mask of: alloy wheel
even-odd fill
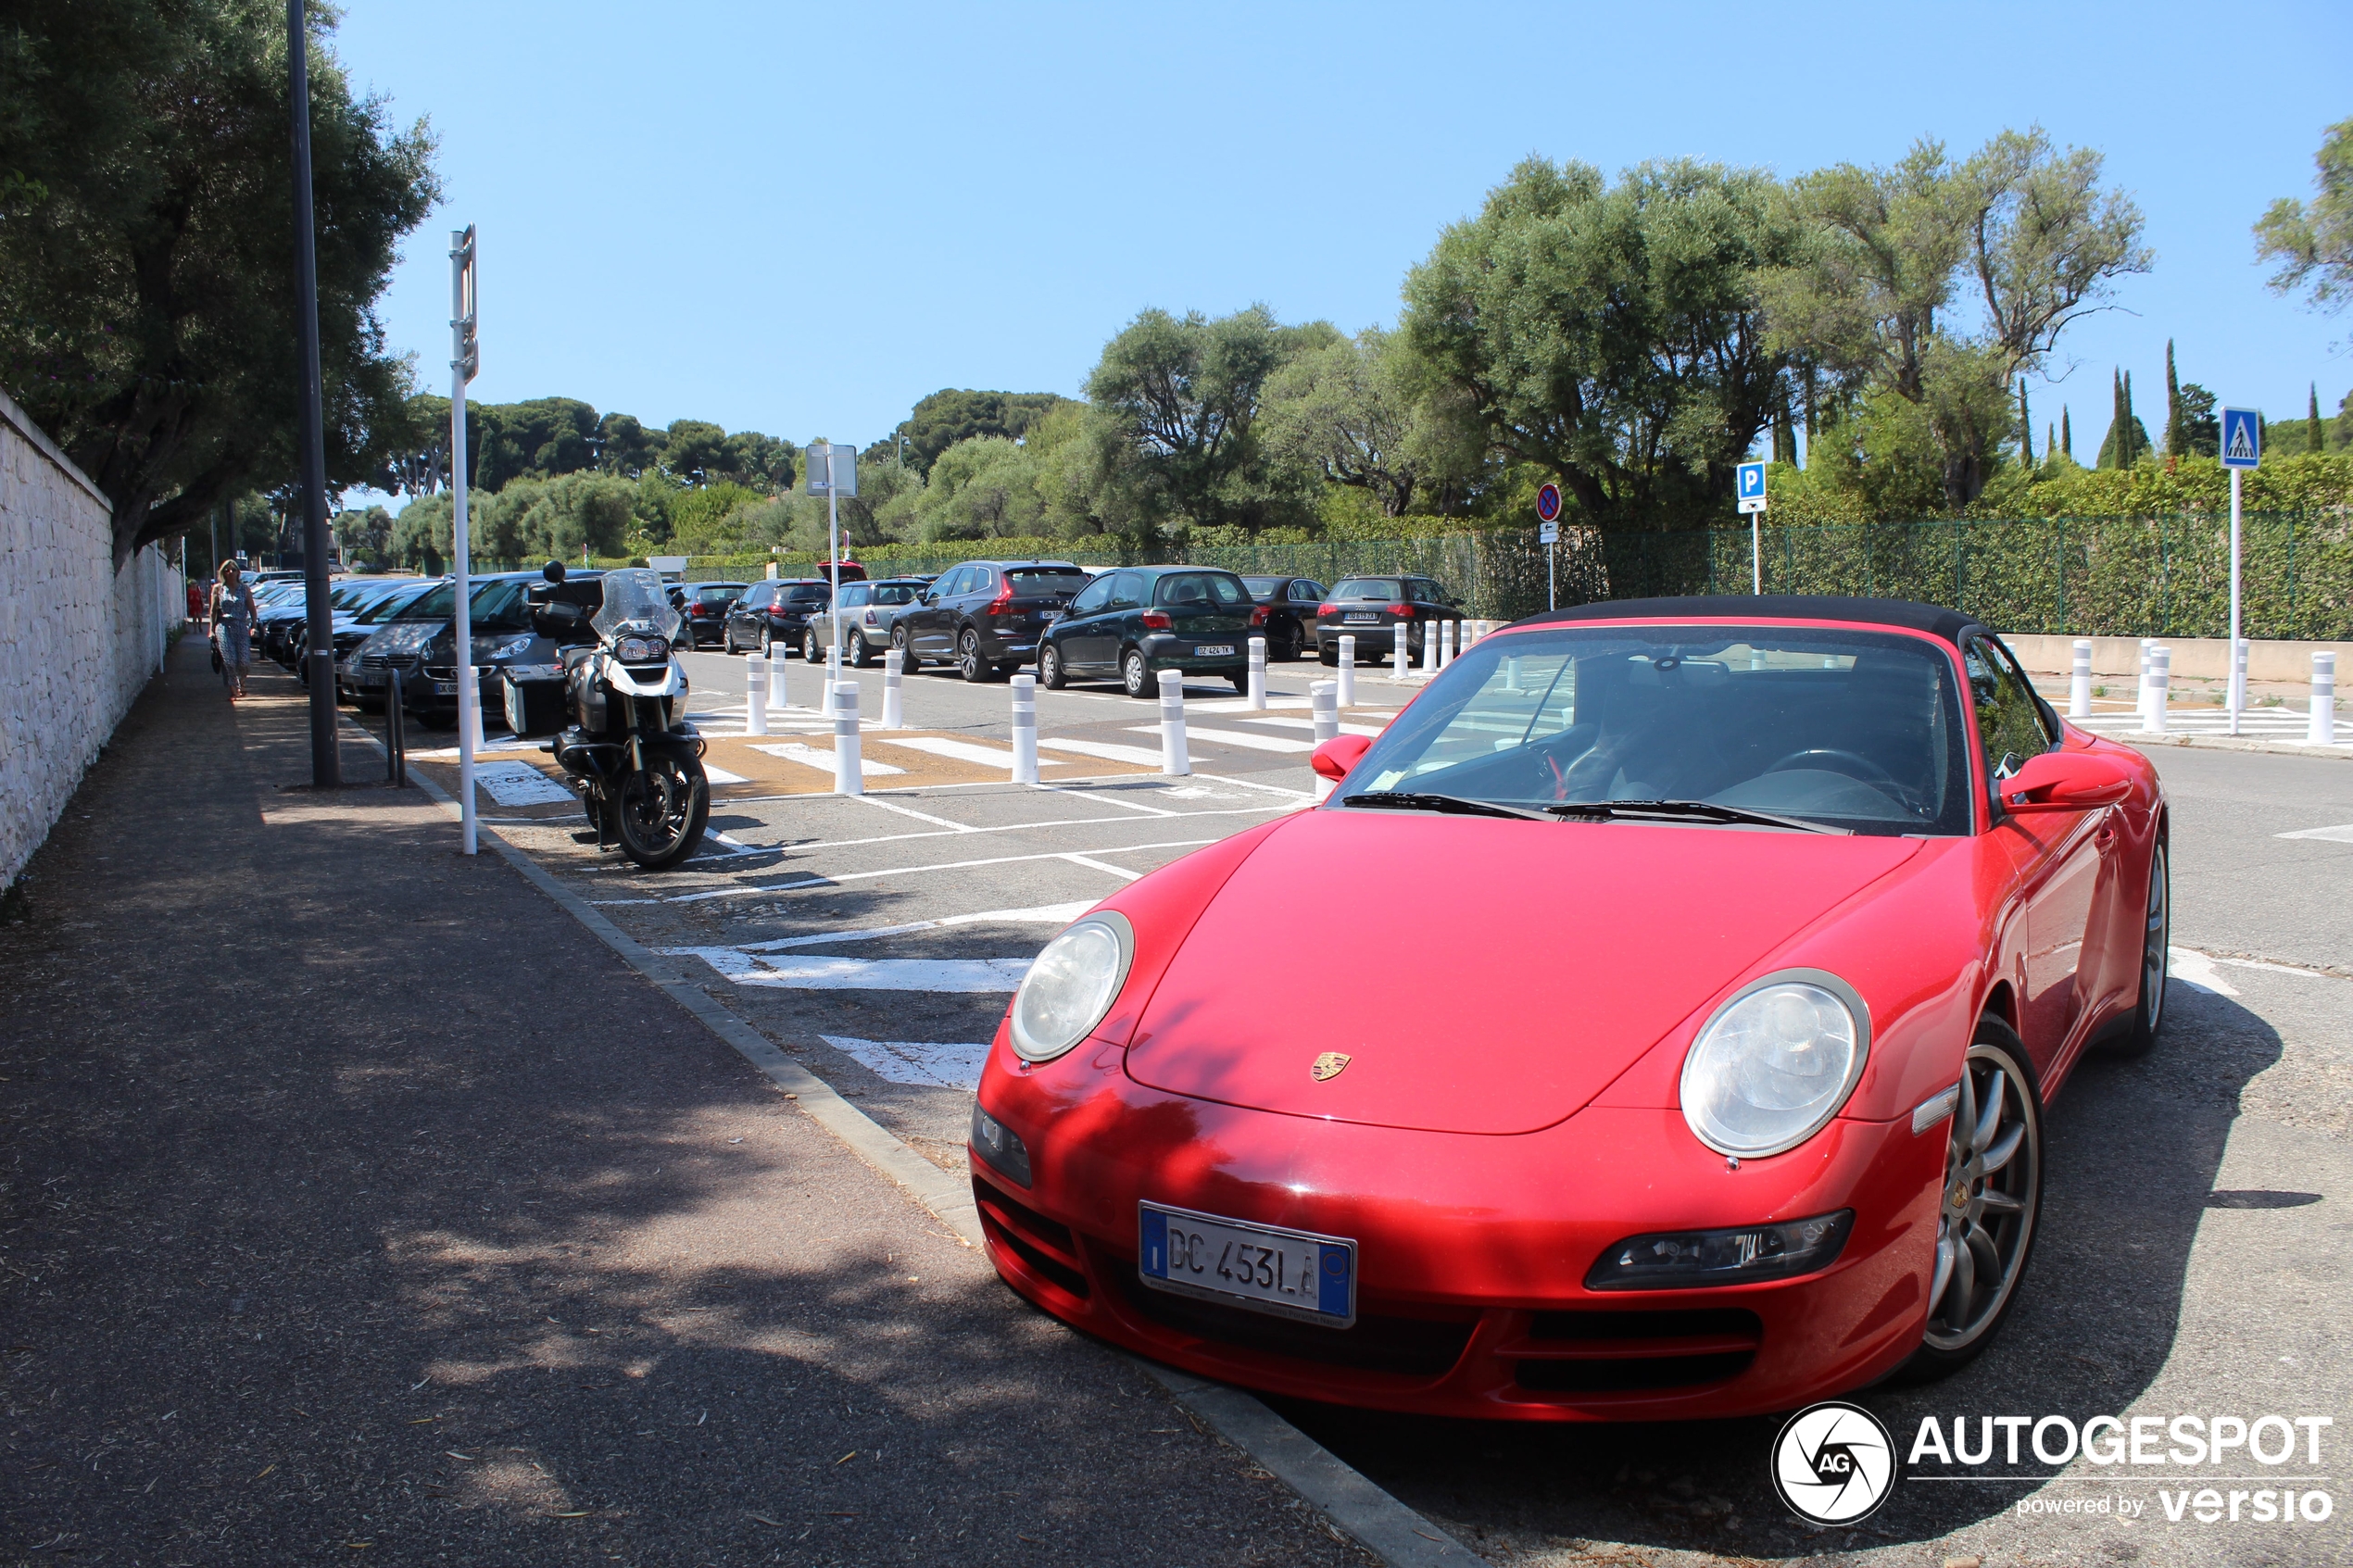
[[[2161,1022],[2170,967],[2170,868],[2167,845],[2161,838],[2153,848],[2145,916],[2141,1031],[2153,1037]]]
[[[1132,650],[1122,659],[1123,687],[1131,697],[1142,698],[1153,694],[1149,668],[1144,656],[1139,651]]]
[[[2003,1043],[1987,1040],[1983,1030],[1969,1050],[1950,1127],[1925,1345],[1942,1352],[1963,1351],[1990,1336],[2013,1295],[2029,1251],[2039,1207],[2041,1165],[2039,1108],[2020,1063]]]
[[[1066,683],[1058,649],[1050,643],[1039,649],[1039,665],[1038,684],[1050,690],[1063,690]]]
[[[964,680],[971,683],[984,682],[989,672],[989,665],[982,657],[978,635],[975,630],[967,628],[962,635],[959,645],[961,672]]]

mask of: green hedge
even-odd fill
[[[2228,623],[2228,519],[2193,513],[2155,517],[1940,521],[1762,528],[1765,591],[1908,598],[1963,608],[2007,631],[2085,635],[2224,636]],[[1045,539],[972,541],[958,549],[906,545],[861,547],[857,557],[875,573],[937,573],[966,558],[1035,556],[1103,566],[1187,561],[1252,574],[1305,575],[1328,583],[1345,576],[1412,573],[1434,577],[1463,596],[1472,616],[1508,621],[1546,608],[1548,553],[1532,530],[1497,529],[1453,534],[1146,551]],[[2249,514],[2243,521],[2244,634],[2259,638],[2353,640],[2353,516],[2331,512]],[[1744,527],[1668,533],[1570,531],[1554,556],[1558,604],[1679,594],[1746,593],[1751,583],[1750,533]],[[759,579],[774,560],[786,574],[818,574],[819,557],[799,555],[693,558],[689,579]]]

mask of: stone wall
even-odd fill
[[[113,568],[109,505],[94,484],[73,466],[12,399],[0,393],[0,888],[12,884],[66,806],[81,779],[149,678],[161,668],[170,629],[185,616],[184,590],[157,548],[142,549],[119,574]]]

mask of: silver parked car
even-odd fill
[[[891,630],[899,616],[918,603],[932,578],[920,576],[842,583],[839,608],[844,620],[844,659],[850,665],[862,668],[879,659],[891,642]],[[823,662],[827,646],[836,633],[833,612],[821,609],[809,617],[802,653],[809,661]]]

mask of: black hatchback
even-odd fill
[[[1147,697],[1157,691],[1156,674],[1163,670],[1230,679],[1238,689],[1247,691],[1248,641],[1265,626],[1267,608],[1255,603],[1240,577],[1221,570],[1177,566],[1125,568],[1102,574],[1076,596],[1062,618],[1048,629],[1038,655],[1040,684],[1059,690],[1073,679],[1116,678],[1130,696]]]
[[[1317,611],[1315,633],[1320,661],[1327,666],[1339,663],[1340,636],[1354,636],[1357,662],[1366,666],[1393,657],[1396,625],[1406,624],[1409,657],[1419,661],[1428,633],[1441,621],[1465,620],[1461,606],[1437,580],[1416,576],[1347,578],[1335,584]]]
[[[763,653],[770,643],[784,643],[789,650],[800,650],[810,616],[824,612],[831,603],[831,585],[823,579],[766,580],[754,583],[729,606],[722,630],[724,650],[731,655],[741,649],[755,653]]]
[[[1296,660],[1312,642],[1318,608],[1326,596],[1324,586],[1315,580],[1299,577],[1246,576],[1242,579],[1256,603],[1267,609],[1265,630],[1269,659],[1282,661]]]

